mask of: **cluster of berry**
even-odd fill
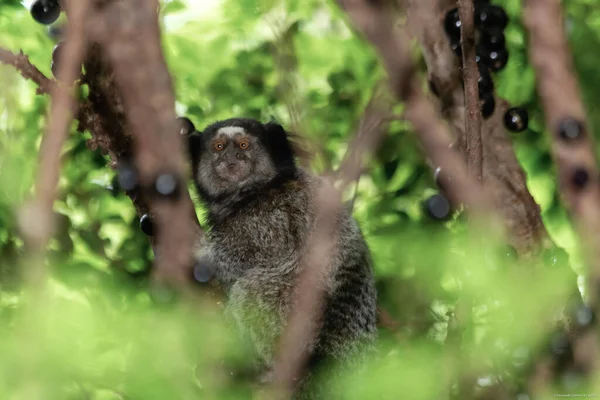
[[[478,83],[482,117],[487,119],[492,115],[495,109],[494,84],[491,73],[500,71],[506,66],[509,56],[504,35],[504,31],[508,24],[508,16],[502,7],[490,4],[489,1],[477,0],[475,4],[475,10],[474,21],[476,29],[476,60],[480,75]],[[461,24],[458,9],[454,8],[447,13],[444,22],[444,28],[450,42],[450,46],[462,62],[461,33]],[[524,131],[528,125],[528,112],[519,106],[508,109],[504,116],[504,121],[506,128],[514,132]]]
[[[59,17],[62,10],[59,0],[37,0],[31,5],[30,12],[33,18],[38,22],[45,25],[53,24]],[[60,80],[58,73],[58,66],[64,46],[64,41],[60,41],[55,46],[52,53],[52,57],[51,70],[54,77]],[[59,41],[62,36],[62,28],[55,25],[49,26],[49,35]]]
[[[505,44],[504,30],[508,24],[508,17],[503,8],[498,6],[489,4],[489,1],[478,0],[475,4],[475,10],[474,21],[476,29],[476,40],[477,44],[476,53],[476,57],[477,61],[482,63],[493,72],[501,71],[506,65],[508,61],[508,53]],[[452,48],[458,56],[462,55],[460,40],[461,38],[461,24],[458,9],[454,8],[447,13],[444,23],[444,27],[446,32],[449,37]]]

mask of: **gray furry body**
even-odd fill
[[[195,182],[200,196],[208,207],[208,241],[198,252],[197,257],[204,262],[211,262],[216,268],[216,278],[228,293],[227,308],[241,334],[252,341],[258,357],[266,369],[272,367],[279,337],[293,304],[293,287],[301,267],[301,259],[306,241],[315,224],[316,205],[314,201],[316,189],[325,182],[296,166],[286,132],[277,124],[264,124],[248,119],[232,119],[213,124],[190,143]],[[316,338],[312,342],[303,344],[310,349],[309,368],[324,362],[345,360],[361,354],[376,338],[376,294],[369,251],[358,225],[345,208],[337,216],[339,238],[335,244],[328,279],[322,282],[325,293],[325,305]]]

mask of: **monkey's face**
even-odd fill
[[[225,127],[218,130],[217,132],[209,143],[211,149],[207,149],[210,155],[211,165],[214,175],[223,186],[239,185],[243,185],[249,181],[254,181],[257,179],[272,179],[276,173],[275,168],[267,154],[257,137],[248,132],[243,127]]]
[[[197,181],[204,191],[211,196],[217,196],[242,190],[247,187],[269,182],[277,175],[277,169],[269,153],[256,133],[243,126],[223,126],[212,132],[205,132],[202,149],[195,172]]]
[[[232,118],[209,125],[203,132],[197,132],[189,137],[189,147],[193,170],[194,179],[202,197],[209,200],[251,191],[260,191],[264,186],[278,177],[288,177],[295,174],[296,170],[293,152],[289,141],[287,132],[278,124],[272,123],[263,124],[256,120],[245,118]]]

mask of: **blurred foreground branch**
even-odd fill
[[[383,139],[392,106],[376,93],[365,110],[356,135],[335,177],[340,182],[337,188],[327,178],[315,194],[315,203],[317,207],[315,222],[315,228],[305,244],[306,251],[302,264],[301,272],[297,279],[294,290],[296,302],[290,314],[284,331],[281,336],[278,353],[274,368],[274,395],[290,398],[304,372],[305,365],[310,355],[310,349],[306,346],[318,332],[318,328],[322,318],[324,294],[324,283],[328,278],[332,252],[338,240],[337,225],[337,218],[342,205],[342,194],[349,184],[356,180],[362,172],[364,156],[372,153]]]
[[[588,282],[588,292],[589,304],[592,312],[597,311],[600,304],[600,182],[592,139],[588,131],[584,107],[580,97],[577,81],[573,73],[572,60],[568,47],[564,29],[564,19],[559,0],[525,0],[524,5],[524,22],[529,34],[529,52],[532,65],[536,73],[539,91],[545,113],[546,123],[552,144],[552,152],[558,168],[558,179],[560,191],[578,230],[590,267]],[[596,331],[588,327],[581,332],[576,332],[574,347],[574,360],[577,367],[587,373],[597,371],[598,344]]]
[[[64,49],[64,55],[67,61],[58,67],[58,75],[63,77],[66,84],[49,85],[47,80],[28,62],[19,64],[35,82],[42,85],[43,90],[50,88],[52,97],[48,120],[48,124],[40,146],[39,161],[35,185],[35,199],[20,211],[20,226],[25,238],[26,243],[39,259],[35,260],[27,271],[29,278],[38,284],[46,273],[43,267],[43,256],[46,245],[51,236],[54,229],[53,208],[61,165],[60,160],[62,148],[69,132],[69,127],[72,117],[71,111],[76,111],[78,105],[71,92],[73,88],[72,82],[76,81],[81,71],[80,66],[86,50],[87,40],[84,29],[89,9],[89,2],[86,0],[69,5],[69,10],[73,17],[69,21],[68,42]]]
[[[162,53],[158,21],[157,2],[140,0],[129,2],[115,2],[106,7],[99,16],[97,23],[91,25],[91,34],[103,47],[111,62],[126,112],[127,123],[135,137],[135,160],[140,173],[140,187],[150,201],[150,205],[157,222],[159,254],[155,271],[156,278],[174,283],[184,282],[192,265],[192,249],[195,232],[190,216],[193,206],[186,189],[184,147],[176,122],[175,103],[170,77]],[[135,67],[144,64],[144,69]]]

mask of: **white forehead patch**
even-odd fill
[[[230,126],[221,128],[217,131],[217,135],[223,135],[228,137],[229,138],[233,138],[235,135],[240,134],[244,134],[245,132],[244,128],[240,127]]]

